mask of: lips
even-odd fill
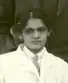
[[[41,41],[31,41],[34,43],[41,43]]]

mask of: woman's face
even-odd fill
[[[48,34],[49,34],[48,30],[46,26],[41,19],[32,18],[30,19],[29,19],[25,28],[22,32],[22,36],[24,40],[24,45],[33,52],[38,52],[43,49],[43,48],[46,43]]]

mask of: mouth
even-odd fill
[[[32,41],[32,42],[37,44],[42,42],[40,41]]]

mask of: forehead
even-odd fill
[[[36,29],[40,27],[43,28],[41,27],[46,27],[42,20],[40,19],[32,18],[28,20],[26,28],[32,28]]]

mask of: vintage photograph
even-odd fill
[[[0,83],[68,83],[68,1],[66,0],[0,0]]]

